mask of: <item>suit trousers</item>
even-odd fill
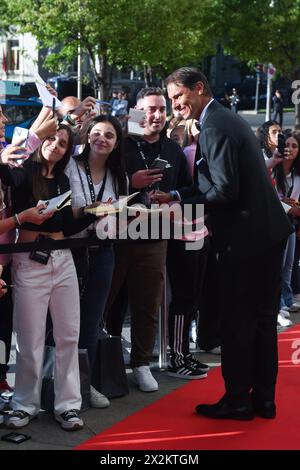
[[[163,291],[167,245],[167,241],[150,241],[140,242],[136,242],[122,243],[115,245],[115,267],[110,294],[107,305],[107,310],[108,314],[117,312],[110,309],[125,281],[128,289],[128,297],[131,315],[131,341],[132,345],[131,354],[131,368],[149,364],[151,360],[155,341],[155,336],[157,327],[158,311],[161,304]],[[108,318],[108,323],[113,323]],[[119,318],[121,323],[123,318]]]
[[[42,373],[45,339],[46,322],[48,307],[51,313],[56,351],[54,378],[55,400],[54,407],[56,415],[70,409],[81,409],[81,398],[78,359],[78,343],[80,319],[79,294],[77,277],[73,260],[70,250],[56,250],[52,251],[47,266],[29,259],[29,253],[18,253],[13,256],[14,309],[14,327],[17,337],[17,350],[15,391],[12,402],[12,409],[17,410],[23,410],[34,416],[40,409],[40,399],[42,380]]]
[[[259,254],[236,258],[229,252],[219,253],[219,268],[221,292],[221,346],[222,372],[225,383],[226,395],[233,403],[240,404],[248,402],[251,389],[259,397],[264,400],[274,400],[276,380],[278,368],[277,333],[277,318],[281,288],[281,278],[282,262],[285,243],[281,243]]]

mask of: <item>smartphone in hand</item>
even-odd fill
[[[128,133],[132,135],[144,136],[144,128],[139,124],[145,119],[146,115],[145,111],[132,108],[129,111],[128,129]]]
[[[14,96],[20,95],[20,91],[21,83],[19,82],[14,81],[10,80],[0,80],[0,95],[16,95]]]
[[[150,167],[150,169],[158,169],[162,171],[166,168],[170,166],[168,161],[160,158],[156,158],[152,163]]]
[[[95,105],[92,111],[96,114],[96,117],[100,115],[101,113],[100,100],[97,100]]]
[[[285,139],[286,141],[284,134],[278,134],[278,140],[277,149],[280,155],[278,155],[279,157],[284,158],[284,152],[286,144]]]
[[[11,143],[13,145],[18,145],[18,146],[26,148],[28,140],[29,134],[29,129],[23,128],[18,126],[14,128],[14,130]],[[16,160],[18,164],[22,164],[24,161],[24,159],[18,159]],[[18,152],[16,153],[20,153],[24,154],[24,152]]]

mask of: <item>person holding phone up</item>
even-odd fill
[[[294,222],[298,208],[292,204],[289,204],[290,196],[289,192],[296,193],[298,177],[297,172],[298,165],[291,145],[286,145],[287,136],[283,134],[280,125],[275,121],[270,120],[264,123],[258,130],[257,135],[261,145],[266,165],[269,171],[273,184],[277,191],[279,198],[292,207],[288,212],[288,214]],[[298,304],[293,302],[291,283],[292,268],[294,257],[296,239],[294,231],[289,237],[285,248],[284,259],[282,270],[283,283],[280,303],[280,307],[277,319],[278,326],[286,327],[292,324],[290,318],[289,311],[298,311]],[[291,182],[289,174],[292,168],[292,175],[293,183]],[[284,187],[289,188],[287,193]]]
[[[263,154],[267,168],[271,173],[275,167],[283,162],[283,159],[289,159],[290,155],[290,149],[286,148],[282,140],[282,130],[279,124],[275,121],[270,120],[261,125],[257,130],[257,137],[260,143]]]
[[[0,302],[0,308],[1,312],[0,319],[0,340],[4,342],[6,350],[6,357],[4,362],[0,364],[0,394],[4,392],[12,392],[12,388],[8,384],[6,379],[9,368],[8,364],[10,356],[11,345],[13,308],[12,307],[12,290],[3,288],[0,293],[3,298]],[[3,185],[1,189],[0,208],[0,244],[13,243],[16,237],[16,221],[11,212],[11,202],[10,193]],[[24,154],[25,149],[22,149],[19,145],[9,145],[5,140],[5,126],[8,121],[0,106],[0,156],[7,157],[10,164],[15,164],[16,160],[10,157]],[[18,219],[22,222],[42,223],[46,218],[40,214],[38,208],[34,207],[21,212],[17,214]],[[41,139],[49,130],[53,129],[53,122],[48,120],[42,127],[37,130],[38,135],[29,131],[30,136],[29,141],[32,149],[34,145],[39,145]],[[11,254],[2,254],[0,257],[0,262],[3,266],[3,277],[4,281],[7,285],[11,285]]]
[[[56,361],[54,382],[55,394],[54,410],[56,419],[65,430],[77,430],[83,428],[83,422],[78,413],[81,406],[81,399],[78,360],[78,344],[80,316],[78,283],[71,250],[40,250],[37,249],[29,255],[27,251],[13,254],[12,276],[14,287],[14,329],[17,335],[16,383],[12,404],[13,411],[6,417],[5,424],[10,428],[20,428],[27,425],[40,412],[40,398],[47,312],[50,308],[53,324],[53,331],[56,347]],[[47,137],[37,151],[20,166],[13,168],[9,168],[8,163],[20,158],[20,154],[13,154],[13,145],[1,153],[0,177],[5,184],[12,187],[12,204],[15,215],[15,222],[19,232],[18,242],[34,242],[42,237],[61,240],[66,236],[79,232],[93,222],[94,216],[85,215],[75,220],[71,207],[67,206],[53,214],[39,214],[46,219],[40,224],[24,222],[18,214],[32,206],[36,205],[39,200],[48,199],[62,194],[70,189],[69,181],[63,170],[69,160],[73,143],[71,130],[67,126],[59,125],[57,131]]]
[[[300,174],[299,151],[300,140],[297,133],[290,133],[278,134],[278,150],[283,157],[282,164],[273,168],[273,178],[276,190],[281,201],[291,208],[286,211],[295,229],[298,224],[298,220],[300,213],[298,202],[300,198]],[[282,271],[282,288],[280,306],[280,310],[278,316],[278,324],[281,326],[290,326],[292,323],[290,319],[290,312],[297,312],[300,308],[300,304],[293,301],[293,292],[291,286],[292,271],[294,260],[296,241],[296,229],[288,238],[285,250]],[[280,145],[280,138],[283,140]]]

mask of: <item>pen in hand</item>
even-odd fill
[[[52,104],[52,117],[55,117],[55,103],[56,105],[55,97],[53,97]]]
[[[13,287],[15,286],[11,284],[11,285],[6,284],[4,285],[0,285],[0,288],[3,289],[8,289]]]

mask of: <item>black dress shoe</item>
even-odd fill
[[[253,406],[255,413],[259,416],[263,418],[270,419],[272,419],[276,417],[276,406],[274,401],[265,401],[253,400]]]
[[[223,419],[246,420],[251,420],[255,417],[253,409],[250,405],[246,406],[242,406],[234,407],[229,404],[224,397],[217,403],[210,405],[206,404],[202,404],[198,405],[195,409],[197,414],[211,418],[216,419]]]

